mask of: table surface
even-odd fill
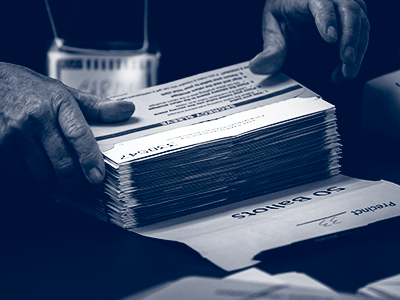
[[[10,176],[1,176],[2,201],[0,234],[1,240],[0,255],[0,299],[117,299],[172,280],[191,275],[218,277],[220,278],[230,274],[216,266],[185,245],[180,243],[153,239],[132,233],[56,203],[35,184],[22,178],[17,181]],[[359,288],[373,281],[400,273],[400,237],[392,230],[381,229],[384,232],[375,232],[353,240],[328,244],[300,251],[294,248],[282,255],[273,255],[256,266],[261,269],[272,274],[291,271],[303,272],[339,291],[354,292]],[[343,138],[342,174],[373,180],[385,179],[400,184],[400,159],[397,154],[400,147],[400,142],[386,139],[361,131],[346,133]]]

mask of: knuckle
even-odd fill
[[[51,103],[53,104],[57,111],[58,111],[58,108],[62,105],[69,105],[71,96],[67,91],[61,89],[57,89],[51,93]]]
[[[94,162],[98,161],[97,160],[97,156],[95,151],[90,151],[92,152],[88,152],[82,155],[81,156],[79,159],[80,162],[83,167],[85,168],[85,166],[92,166]]]
[[[26,107],[25,116],[26,119],[31,120],[37,121],[38,120],[42,120],[43,117],[47,116],[51,113],[51,109],[47,102],[41,101],[32,101],[29,103],[31,104]]]
[[[90,163],[96,160],[98,153],[94,147],[95,146],[95,142],[94,138],[91,133],[90,129],[83,124],[80,124],[72,121],[66,123],[65,126],[64,133],[67,137],[69,141],[74,147],[80,161],[81,165],[85,165]]]
[[[361,15],[362,11],[361,7],[355,2],[351,1],[347,1],[343,3],[342,8],[345,12],[350,13],[356,15]]]
[[[330,10],[331,11],[325,12],[324,13],[324,18],[329,21],[336,20],[336,16],[335,12]]]
[[[95,165],[98,163],[100,154],[99,150],[94,147],[90,147],[88,144],[87,147],[78,153],[79,162],[83,169],[86,170],[92,167],[95,163]]]
[[[360,35],[359,36],[359,32],[348,31],[346,38],[347,37],[346,45],[350,45],[354,47],[358,44]]]
[[[72,159],[69,157],[62,157],[58,159],[54,166],[57,174],[59,175],[66,176],[75,174],[77,172],[77,168],[74,163]]]
[[[65,122],[63,132],[64,130],[64,134],[74,143],[77,142],[81,139],[85,138],[87,135],[87,129],[84,124],[82,124],[71,118]]]
[[[64,85],[67,90],[68,88],[69,93],[76,99],[80,99],[82,96],[82,92],[79,90],[78,89],[74,89],[70,87],[63,84],[63,87]]]
[[[339,10],[340,10],[346,15],[353,15],[360,16],[362,11],[361,7],[360,6],[357,2],[355,2],[352,0],[343,0],[339,2]]]
[[[2,131],[21,131],[25,130],[30,131],[34,130],[36,128],[40,128],[43,124],[47,123],[47,119],[52,115],[52,111],[50,105],[45,101],[38,100],[35,98],[28,99],[22,103],[17,103],[13,108],[8,111],[1,114],[2,120],[0,127]]]
[[[102,107],[102,103],[107,101],[108,99],[105,97],[103,97],[86,93],[79,91],[73,91],[75,92],[71,93],[74,98],[79,105],[84,115],[90,119],[98,119],[101,113]]]
[[[99,102],[93,99],[90,100],[92,101],[86,101],[85,104],[85,111],[91,118],[95,119],[99,117],[101,110],[101,109],[103,102]]]
[[[325,7],[320,7],[316,14],[316,21],[322,23],[328,22],[329,23],[336,21],[336,15],[334,11],[334,10],[323,8]]]

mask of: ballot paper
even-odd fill
[[[239,64],[207,72],[165,84],[151,87],[140,90],[134,94],[117,96],[112,99],[132,101],[135,105],[135,113],[130,119],[124,122],[114,124],[90,123],[92,130],[101,150],[105,151],[113,148],[116,144],[152,134],[167,131],[173,129],[220,118],[224,116],[294,98],[305,98],[319,96],[297,82],[281,73],[272,76],[256,75],[249,70],[248,63],[244,62]]]
[[[135,94],[116,97],[115,101],[124,100],[133,101],[136,107],[135,114],[125,122],[110,125],[90,124],[104,157],[106,164],[106,177],[101,186],[97,186],[91,195],[79,201],[64,200],[63,202],[127,229],[137,228],[248,199],[333,176],[339,173],[339,161],[341,150],[336,125],[335,108],[317,95],[281,73],[274,76],[252,75],[247,62],[194,76],[163,85],[141,90]]]

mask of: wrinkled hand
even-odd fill
[[[60,183],[66,192],[76,189],[82,182],[82,171],[90,183],[97,184],[103,180],[105,172],[104,162],[100,151],[92,133],[85,119],[103,122],[112,122],[124,120],[131,116],[135,108],[133,103],[125,101],[113,101],[100,97],[84,93],[66,86],[59,81],[43,76],[23,67],[4,63],[0,63],[0,164],[10,170],[17,168],[23,164],[28,167],[36,180],[53,192],[56,186],[60,187]]]
[[[329,43],[335,43],[338,39],[339,43],[340,58],[342,62],[334,71],[332,75],[332,80],[335,84],[341,82],[343,78],[352,79],[357,75],[368,44],[369,36],[369,22],[367,18],[367,12],[365,3],[361,0],[267,0],[264,10],[263,21],[263,30],[264,50],[251,61],[249,66],[252,72],[258,74],[271,74],[277,72],[281,67],[285,59],[287,46],[289,37],[298,38],[307,33],[305,23],[315,23],[320,34],[325,41]]]

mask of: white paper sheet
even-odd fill
[[[248,67],[248,62],[238,64],[207,72],[169,83],[144,89],[130,95],[115,97],[115,101],[122,100],[132,101],[135,105],[136,109],[132,117],[126,121],[114,124],[103,124],[91,123],[91,128],[102,152],[111,149],[115,144],[148,135],[218,118],[253,108],[263,106],[296,97],[309,98],[317,95],[290,78],[280,73],[272,77],[252,74]]]
[[[332,105],[317,97],[309,98],[294,98],[254,109],[241,112],[215,120],[184,127],[178,128],[116,144],[112,149],[104,152],[105,156],[117,164],[128,163],[137,160],[152,157],[156,155],[160,155],[168,151],[172,151],[214,141],[225,138],[235,136],[275,124],[279,124],[286,121],[312,114],[325,111],[333,107]]]

